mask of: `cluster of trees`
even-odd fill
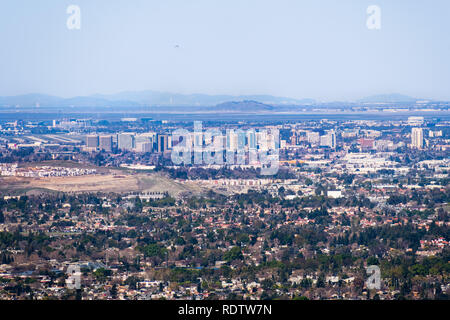
[[[393,194],[388,198],[387,203],[391,205],[405,204],[411,201],[416,201],[419,205],[423,204],[432,206],[438,203],[446,203],[450,202],[450,188],[446,188],[445,190],[437,189],[433,189],[429,191],[424,191],[420,192],[414,189],[411,193],[405,194]]]
[[[0,163],[15,163],[34,162],[51,160],[52,158],[51,154],[47,152],[43,153],[35,153],[33,147],[25,147],[17,149],[9,150],[5,150],[0,153]]]
[[[143,246],[137,246],[135,249],[144,254],[144,257],[148,257],[150,258],[155,257],[164,258],[165,255],[167,251],[167,249],[155,243],[151,243]]]

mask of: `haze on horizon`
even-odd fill
[[[365,96],[395,92],[419,98],[450,100],[450,39],[450,2],[443,0],[428,1],[420,0],[343,0],[339,1],[329,0],[216,0],[117,0],[113,1],[101,0],[3,0],[0,7],[0,96],[39,93],[67,97],[115,93],[125,91],[154,90],[187,94],[192,93],[241,95],[264,94],[302,99],[309,98],[320,100],[354,100]],[[81,30],[67,30],[67,8],[71,3],[81,7]],[[366,27],[367,7],[374,4],[381,8],[381,30],[370,30]]]

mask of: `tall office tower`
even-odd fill
[[[320,137],[320,146],[323,146],[328,147],[334,149],[336,146],[336,135],[334,131],[335,130],[331,130],[325,135]]]
[[[156,141],[155,137],[154,139],[155,133],[144,133],[135,136],[135,147],[138,152],[149,152],[153,151],[153,147],[154,143]],[[147,145],[145,145],[145,150],[147,151],[142,151],[142,146],[145,144],[149,144],[151,145],[151,149],[152,150],[148,151],[149,146]]]
[[[257,147],[256,136],[256,132],[254,130],[250,130],[247,135],[249,149],[256,149]]]
[[[214,149],[218,152],[219,152],[223,151],[226,145],[226,136],[220,135],[218,136],[214,136],[213,139],[213,143]]]
[[[227,150],[229,151],[233,151],[237,150],[238,146],[238,134],[233,130],[227,130],[226,147]]]
[[[99,145],[99,137],[96,135],[90,135],[86,136],[86,146],[89,148],[97,148]]]
[[[168,135],[168,139],[167,146],[168,149],[172,149],[172,143],[173,145],[172,139],[172,135]]]
[[[270,136],[271,134],[271,139],[273,142],[272,144],[272,148],[277,149],[281,148],[280,147],[280,133],[278,128],[274,129],[271,129],[271,131]]]
[[[132,151],[135,146],[135,138],[133,134],[128,133],[118,134],[118,149]]]
[[[168,148],[168,136],[166,135],[158,135],[157,142],[157,149],[158,153],[162,153],[166,151]]]
[[[336,134],[334,130],[331,130],[328,134],[330,138],[330,147],[334,149],[336,148]]]
[[[320,136],[320,141],[319,145],[322,147],[328,147],[329,141],[328,136],[326,135],[322,135],[324,136]]]
[[[237,130],[236,135],[237,133],[237,149],[241,151],[245,149],[246,145],[246,136],[245,132],[241,130]]]
[[[274,150],[279,148],[279,144],[280,144],[277,133],[272,129],[270,133],[268,133],[266,137],[267,139],[267,148],[270,150]]]
[[[257,145],[259,150],[268,150],[268,135],[266,131],[258,131],[256,134],[256,139]]]
[[[418,128],[414,127],[416,128],[412,128],[411,141],[412,139],[411,143],[413,148],[422,149],[423,149],[424,143],[423,129],[422,128]]]
[[[153,144],[150,142],[139,142],[137,143],[136,144],[136,151],[139,152],[145,153],[149,153],[153,151]]]
[[[307,132],[307,141],[312,144],[319,144],[320,140],[320,136],[318,132]]]
[[[99,139],[99,148],[107,152],[111,152],[112,150],[112,144],[113,146],[112,140],[112,136],[100,136]]]

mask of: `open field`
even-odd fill
[[[111,192],[125,194],[131,192],[167,192],[172,196],[177,197],[187,193],[199,195],[205,192],[206,189],[187,182],[183,183],[177,182],[159,173],[139,173],[115,171],[109,173],[100,175],[90,175],[70,177],[56,177],[36,178],[14,177],[0,177],[0,193],[4,195],[37,194],[45,192],[71,192],[75,193],[92,192]]]

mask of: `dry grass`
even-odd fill
[[[0,178],[0,192],[4,194],[33,194],[51,191],[58,192],[71,192],[75,193],[94,192],[112,192],[122,194],[132,192],[167,192],[172,196],[177,197],[185,193],[189,193],[198,195],[204,193],[206,189],[193,184],[177,182],[159,173],[139,173],[119,171],[111,171],[107,174],[70,177],[22,178],[24,177],[4,177]]]

